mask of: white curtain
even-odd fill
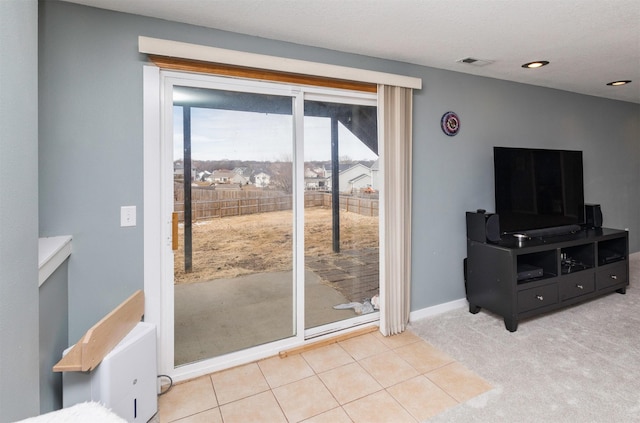
[[[378,85],[378,128],[379,148],[382,153],[381,168],[383,176],[383,184],[380,201],[384,211],[381,217],[380,224],[382,228],[384,242],[380,242],[382,259],[380,287],[381,310],[380,331],[386,336],[397,334],[404,331],[409,320],[410,308],[411,264],[411,238],[412,146],[412,89],[385,85]]]

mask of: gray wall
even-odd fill
[[[640,105],[614,101],[555,90],[425,68],[423,75],[424,89],[415,95],[414,115],[413,280],[412,310],[418,309],[464,297],[462,261],[466,254],[466,232],[464,211],[479,209],[494,210],[493,146],[534,147],[583,150],[586,202],[602,204],[605,226],[630,230],[630,250],[640,251]],[[448,110],[457,111],[461,120],[461,129],[457,136],[449,138],[439,130],[439,118]]]
[[[40,413],[45,413],[62,408],[62,372],[52,372],[52,367],[59,361],[64,350],[69,346],[68,337],[68,260],[65,260],[49,277],[39,288],[39,327],[40,331],[39,344]]]
[[[13,421],[35,415],[39,413],[38,374],[38,188],[37,182],[38,166],[38,146],[37,35],[37,0],[2,0],[0,4],[0,422]]]
[[[74,252],[69,262],[69,341],[75,341],[87,328],[143,284],[142,177],[142,67],[146,59],[137,53],[137,37],[141,35],[415,76],[423,79],[424,89],[415,93],[414,128],[414,216],[412,311],[463,298],[462,260],[465,253],[464,211],[482,208],[493,210],[492,146],[497,145],[580,149],[584,151],[586,200],[602,204],[606,226],[631,229],[631,251],[639,251],[640,205],[640,106],[558,91],[269,40],[159,20],[93,9],[71,4],[46,2],[41,4],[40,87],[40,222],[42,235],[71,234],[74,238]],[[459,135],[450,139],[438,128],[441,115],[450,109],[459,113],[462,125]],[[135,204],[138,208],[138,227],[119,228],[119,206]]]

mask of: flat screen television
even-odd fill
[[[494,147],[495,206],[499,219],[501,234],[526,233],[535,230],[581,225],[585,221],[582,151],[498,147]]]

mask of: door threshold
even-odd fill
[[[368,326],[351,331],[347,333],[341,333],[318,341],[307,343],[301,346],[286,350],[279,353],[280,358],[284,358],[288,356],[302,353],[314,349],[335,343],[358,336],[377,331],[379,328],[376,324],[371,326]]]

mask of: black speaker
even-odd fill
[[[498,242],[501,240],[500,233],[499,216],[496,214],[488,213],[484,210],[479,209],[475,212],[466,212],[467,234],[467,238],[474,241],[483,242]]]
[[[603,223],[603,218],[601,208],[599,204],[585,204],[585,226],[591,228],[601,228]]]

